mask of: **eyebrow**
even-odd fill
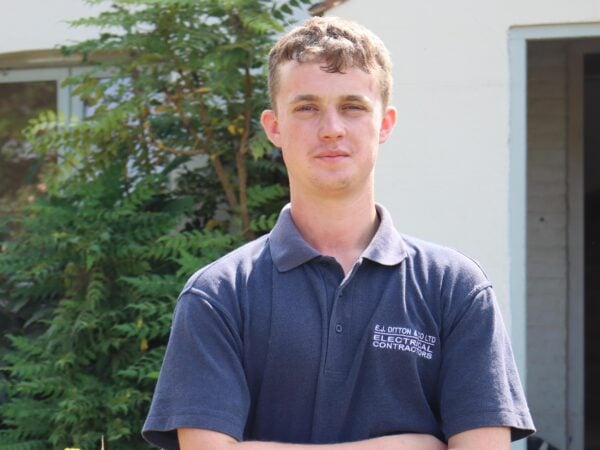
[[[316,101],[318,100],[318,96],[313,95],[309,94],[301,94],[299,95],[298,95],[292,99],[291,104],[293,104],[306,101]]]
[[[343,100],[348,101],[355,101],[367,103],[371,103],[370,99],[368,97],[360,95],[348,95],[343,97]]]
[[[293,98],[291,102],[293,104],[306,101],[318,101],[319,97],[315,95],[309,94],[300,94]],[[345,95],[341,97],[341,101],[355,101],[367,103],[371,103],[367,96],[360,95]]]

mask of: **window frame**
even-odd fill
[[[57,85],[56,112],[60,114],[65,114],[66,117],[75,117],[79,119],[83,119],[84,109],[84,104],[78,96],[73,95],[72,90],[72,86],[63,86],[63,82],[69,77],[81,72],[85,68],[61,67],[54,67],[52,68],[35,68],[13,69],[5,69],[0,72],[0,84],[54,81]]]

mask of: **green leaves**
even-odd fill
[[[183,279],[173,280],[160,296],[145,287],[143,281],[165,270],[176,270],[170,261],[156,261],[152,254],[154,241],[171,232],[184,211],[169,205],[170,213],[160,213],[160,206],[170,204],[169,197],[164,194],[166,177],[148,176],[131,188],[118,177],[120,164],[116,163],[89,183],[71,182],[64,184],[60,194],[50,195],[30,208],[20,237],[8,243],[6,252],[0,254],[0,270],[8,280],[8,292],[28,300],[19,310],[30,309],[33,318],[39,304],[50,306],[44,322],[38,324],[33,335],[10,337],[12,351],[4,356],[9,377],[4,386],[9,399],[2,409],[4,421],[22,431],[21,442],[40,437],[61,449],[76,442],[81,447],[96,447],[100,434],[106,434],[109,441],[118,441],[128,448],[143,448],[138,435],[154,380],[145,377],[134,383],[121,375],[133,366],[150,374],[157,370],[158,358],[141,360],[140,339],[149,340],[148,349],[161,351],[168,332],[168,320],[174,303],[165,301],[165,296],[175,299]],[[122,331],[122,325],[140,320],[153,325],[136,330],[135,336]],[[52,277],[63,281],[60,286],[44,295],[43,285]],[[19,265],[14,279],[9,274],[21,255],[31,262]],[[23,408],[34,408],[42,417],[22,414]],[[51,426],[38,428],[33,426],[32,420],[42,420]],[[126,280],[140,280],[141,294],[135,284]],[[111,399],[119,399],[118,407],[110,406]],[[136,230],[141,223],[147,227],[140,233]],[[37,255],[38,261],[26,257],[30,254]]]

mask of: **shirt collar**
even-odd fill
[[[306,242],[293,222],[289,203],[282,210],[275,226],[271,232],[269,238],[271,254],[275,265],[280,272],[287,271],[322,255]],[[376,207],[380,220],[380,224],[376,233],[368,246],[363,253],[362,258],[371,260],[382,265],[392,266],[400,263],[406,257],[406,251],[402,238],[394,226],[390,213],[382,206],[376,203]]]
[[[380,204],[376,204],[376,209],[380,220],[380,224],[376,233],[368,246],[363,253],[362,257],[373,261],[383,265],[392,266],[401,263],[407,255],[405,245],[401,236],[394,226],[390,213]]]

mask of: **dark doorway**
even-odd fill
[[[585,208],[585,318],[585,450],[600,450],[600,259],[600,54],[587,54],[584,59],[584,170]]]

